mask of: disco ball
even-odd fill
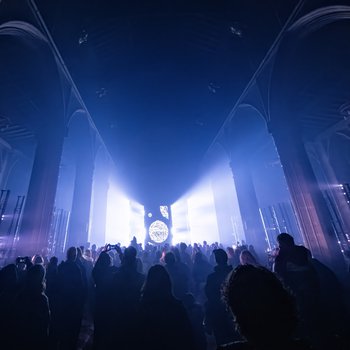
[[[154,241],[156,243],[160,243],[164,242],[168,238],[169,232],[167,225],[163,222],[159,220],[156,220],[150,225],[149,230],[149,235],[152,241]]]

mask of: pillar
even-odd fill
[[[88,241],[88,237],[90,217],[90,211],[94,165],[92,153],[89,147],[85,148],[81,147],[77,154],[76,167],[76,173],[75,177],[73,198],[68,233],[68,237],[66,247],[83,245],[85,246]]]
[[[241,159],[231,157],[231,161],[230,165],[234,180],[243,226],[247,243],[253,245],[260,258],[264,258],[266,254],[265,251],[267,247],[264,228],[261,219],[258,202],[249,165],[249,160],[240,158]]]
[[[20,230],[18,235],[19,239],[16,245],[18,254],[32,254],[39,253],[44,249],[48,247],[48,240],[57,186],[60,162],[63,147],[64,135],[63,127],[56,127],[55,129],[51,128],[47,128],[39,134],[37,144],[28,190],[25,202]]]
[[[344,234],[350,235],[350,207],[345,196],[338,186],[339,182],[333,168],[331,167],[329,156],[328,156],[323,144],[319,142],[313,145],[313,146],[316,151],[322,170],[323,170],[329,192],[332,194],[332,198],[338,214]]]
[[[336,268],[343,265],[343,261],[332,224],[331,217],[321,191],[319,187],[304,145],[299,127],[291,116],[289,120],[285,120],[280,123],[275,123],[270,125],[270,130],[274,139],[288,186],[296,215],[301,231],[305,245],[310,249],[314,257]]]

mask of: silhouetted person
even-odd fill
[[[193,285],[194,295],[196,296],[197,300],[201,300],[201,302],[204,298],[204,289],[207,279],[208,275],[213,271],[213,266],[207,261],[205,256],[200,252],[196,252],[198,253],[195,253],[192,271]]]
[[[28,272],[29,268],[33,266],[33,265],[29,257],[27,256],[25,257],[20,257],[16,258],[16,262],[17,272],[18,282],[20,286],[24,286],[24,285],[26,282],[27,270]]]
[[[76,262],[77,256],[77,249],[74,247],[70,247],[67,252],[67,260],[59,265],[58,270],[59,302],[59,348],[65,350],[76,349],[80,330],[85,298],[85,291],[86,285],[84,279],[83,272]]]
[[[49,309],[48,300],[44,292],[44,284],[45,270],[43,266],[39,264],[31,267],[28,271],[25,286],[16,299],[15,307],[13,311],[14,321],[14,327],[16,331],[13,340],[14,349],[48,349],[48,337],[50,314]]]
[[[86,295],[88,291],[88,281],[90,277],[91,279],[91,274],[93,266],[93,264],[85,259],[83,256],[83,252],[82,247],[77,247],[77,252],[76,263],[82,272],[84,287]]]
[[[257,260],[256,260],[254,256],[251,252],[247,250],[243,250],[240,254],[239,258],[240,260],[240,264],[243,265],[247,265],[258,266]]]
[[[255,267],[251,265],[243,265],[235,269],[229,276],[224,288],[224,296],[228,305],[234,316],[236,324],[240,333],[246,340],[219,347],[219,349],[246,350],[305,350],[310,348],[304,343],[293,339],[293,334],[297,326],[297,314],[295,304],[293,298],[274,274],[266,269],[261,267]]]
[[[231,265],[234,269],[238,264],[238,260],[236,256],[235,250],[231,247],[227,247],[226,250],[226,251],[228,255],[228,265]]]
[[[309,250],[302,246],[295,245],[293,237],[286,233],[282,233],[277,236],[277,240],[279,245],[279,252],[275,259],[274,270],[286,286],[290,288],[296,297],[297,304],[301,319],[301,327],[302,335],[307,335],[315,340],[318,338],[320,321],[320,305],[319,301],[320,295],[320,289],[319,280],[316,272],[310,261],[311,254]]]
[[[182,303],[173,296],[171,282],[169,275],[164,267],[160,265],[150,267],[145,284],[143,288],[139,311],[139,324],[140,334],[137,339],[140,343],[138,349],[168,350],[193,349],[193,335],[191,325],[185,309]]]
[[[112,301],[111,288],[114,275],[116,268],[112,266],[112,260],[110,256],[107,252],[101,252],[92,271],[92,274],[95,285],[95,299],[93,315],[94,315],[94,349],[106,349],[108,346],[108,335],[114,331],[110,328],[111,323],[109,319],[110,309]]]
[[[222,285],[228,275],[232,270],[232,266],[226,264],[228,259],[226,252],[222,249],[215,249],[213,252],[217,264],[214,269],[214,272],[208,276],[205,291],[207,297],[206,310],[206,324],[208,328],[212,330],[216,341],[217,345],[225,344],[233,341],[237,339],[236,335],[234,331],[233,322],[232,318],[221,298],[221,291]]]
[[[18,284],[17,269],[15,264],[11,264],[4,267],[0,272],[0,340],[1,348],[6,349],[11,349],[15,330],[14,326],[11,322],[13,316],[13,312],[18,291]]]
[[[192,327],[194,339],[194,349],[198,350],[207,349],[207,342],[204,325],[204,313],[201,305],[196,302],[194,296],[188,292],[183,299],[183,303],[187,311],[188,316]]]
[[[190,254],[187,251],[187,246],[184,242],[180,243],[180,253],[181,261],[187,265],[190,270],[192,269],[192,262]]]
[[[91,257],[93,260],[94,261],[98,260],[97,259],[97,248],[96,244],[93,244],[91,247]]]
[[[320,302],[321,310],[319,310],[321,320],[320,324],[321,328],[320,332],[322,336],[320,340],[323,349],[341,349],[350,348],[350,337],[348,327],[350,323],[349,314],[344,298],[345,296],[343,288],[334,272],[329,268],[318,260],[310,256],[309,261],[316,271],[320,284]],[[347,342],[347,346],[343,345]]]
[[[175,297],[181,300],[184,296],[189,290],[189,282],[188,269],[185,264],[183,264],[176,262],[175,254],[172,252],[167,252],[164,257],[165,267],[170,277],[172,284],[173,289],[173,293]]]
[[[44,258],[39,254],[35,254],[32,258],[31,262],[32,262],[33,265],[44,265]]]
[[[113,298],[111,306],[112,315],[113,315],[111,320],[113,328],[113,332],[111,341],[113,346],[117,346],[120,349],[130,349],[131,343],[135,339],[133,335],[135,331],[134,326],[141,293],[141,289],[144,282],[144,275],[138,272],[137,271],[136,257],[137,253],[136,249],[130,246],[124,250],[124,253],[118,252],[121,257],[121,266],[115,274],[112,284],[112,288]]]
[[[58,331],[59,313],[59,297],[58,274],[58,261],[57,257],[51,257],[46,269],[46,294],[48,298],[50,307],[51,315],[49,334],[49,338],[50,348],[55,348],[58,342],[58,336],[57,329]]]

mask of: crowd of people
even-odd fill
[[[238,244],[233,247],[224,247],[217,243],[188,245],[181,243],[175,246],[166,245],[162,246],[147,245],[143,248],[134,238],[128,248],[110,244],[100,248],[70,247],[64,260],[59,263],[59,258],[36,255],[32,257],[18,257],[14,263],[2,268],[0,272],[0,347],[4,349],[53,349],[57,350],[84,349],[183,349],[204,350],[209,349],[208,339],[215,339],[215,346],[219,349],[257,350],[274,349],[300,350],[309,349],[349,349],[349,323],[346,300],[343,287],[331,269],[312,257],[309,249],[294,244],[293,237],[285,232],[277,236],[278,248],[272,266],[265,264],[264,257],[257,256],[253,246]]]

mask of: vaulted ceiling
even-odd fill
[[[202,158],[242,91],[296,4],[295,0],[282,1],[272,0],[264,2],[256,0],[213,0],[171,1],[165,0],[116,2],[111,0],[64,0],[52,2],[37,0],[36,2],[45,22],[75,81],[89,110],[117,165],[121,181],[131,196],[144,204],[151,198],[158,202],[171,203],[183,194],[198,178]],[[336,41],[325,33],[313,40],[302,43],[288,77],[295,81],[292,104],[302,107],[303,122],[311,137],[343,118],[337,111],[348,95],[348,68],[341,65],[330,65],[340,47],[346,44],[345,38]],[[41,99],[30,97],[41,88],[41,84],[29,94],[20,89],[23,76],[7,74],[7,79],[0,81],[0,90],[9,92],[8,104],[35,114]],[[21,12],[18,0],[14,0],[3,14],[2,21],[12,19],[10,14]],[[333,1],[309,1],[309,8],[326,5]],[[332,50],[322,51],[323,40],[332,46]],[[324,65],[329,67],[322,74]],[[347,69],[347,73],[342,74],[342,69]]]

